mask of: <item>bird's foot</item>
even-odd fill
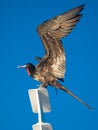
[[[36,85],[38,88],[43,86],[41,85],[43,84]]]
[[[43,85],[44,84],[35,85],[39,88],[44,88]]]
[[[38,89],[43,89],[48,87],[43,85],[44,84],[40,84],[35,86],[38,86]]]

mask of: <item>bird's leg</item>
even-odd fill
[[[35,86],[40,87],[41,84]]]
[[[45,82],[41,84],[42,87],[47,88],[47,84],[48,86],[47,82]]]
[[[36,86],[41,87],[47,88],[47,85],[49,85],[45,82],[39,85]]]

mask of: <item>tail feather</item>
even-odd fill
[[[55,86],[55,87],[60,89],[64,91],[68,94],[73,97],[85,106],[91,110],[93,109],[93,108],[81,99],[68,89],[64,87],[58,83],[56,81]]]
[[[62,86],[60,89],[64,91],[68,94],[76,99],[88,108],[92,110],[93,108],[81,99],[69,90],[66,88]]]

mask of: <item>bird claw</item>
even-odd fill
[[[46,87],[43,87],[43,84],[40,84],[35,86],[38,86],[38,90],[46,89]]]
[[[43,86],[44,85],[40,84],[35,86],[39,87],[37,88],[43,88]]]

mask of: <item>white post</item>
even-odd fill
[[[37,99],[38,109],[38,119],[39,123],[43,122],[42,119],[42,114],[40,102],[40,98],[37,90],[36,92]]]
[[[32,110],[34,113],[38,113],[38,123],[32,126],[33,130],[52,130],[51,124],[47,123],[44,123],[42,117],[42,113],[49,112],[51,111],[50,106],[49,98],[47,89],[40,87],[37,89],[32,89],[28,90],[30,100],[31,104]]]

